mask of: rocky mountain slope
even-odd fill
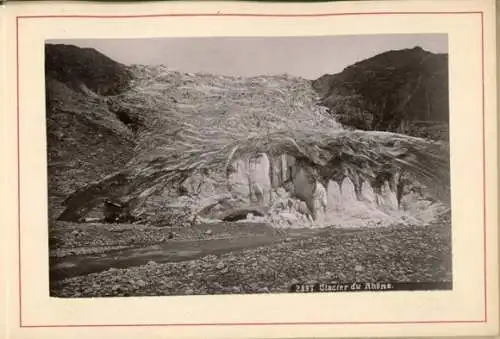
[[[415,48],[395,51],[389,51],[351,65],[338,74],[327,74],[312,82],[313,86],[322,97],[322,101],[339,122],[347,126],[365,130],[372,130],[389,131],[440,140],[447,140],[448,134],[449,105],[448,100],[448,54],[436,54],[426,51],[419,47]]]
[[[45,51],[46,76],[63,83],[74,90],[85,92],[89,90],[99,95],[111,95],[119,93],[128,87],[132,75],[125,65],[118,63],[99,52],[94,49],[88,48],[81,48],[70,45],[58,45],[46,44]]]
[[[106,104],[106,96],[124,89],[131,78],[131,74],[125,66],[121,65],[92,49],[81,49],[73,46],[61,45],[46,45],[46,99],[47,143],[49,174],[49,195],[53,198],[64,197],[91,182],[95,181],[125,165],[132,156],[135,143],[134,134]]]
[[[149,224],[193,223],[252,218],[279,226],[354,225],[409,219],[426,223],[448,206],[449,195],[448,147],[446,143],[384,132],[349,131],[342,128],[322,104],[316,90],[326,99],[334,82],[326,78],[311,85],[310,81],[285,75],[244,78],[175,72],[164,66],[123,66],[94,51],[56,45],[47,47],[47,115],[51,216],[68,221],[83,221],[91,215],[115,220],[138,219]],[[382,130],[392,129],[391,124],[381,122]],[[65,199],[58,208],[57,197]]]

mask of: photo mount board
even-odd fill
[[[4,197],[3,239],[7,256],[18,260],[1,262],[7,280],[2,287],[6,292],[6,326],[8,338],[85,337],[89,335],[123,338],[141,335],[151,337],[311,337],[481,335],[495,335],[498,329],[497,252],[497,136],[496,79],[495,20],[494,1],[407,1],[403,2],[353,2],[322,4],[190,3],[151,3],[147,6],[68,3],[12,4],[2,8],[4,41],[0,60],[5,71],[2,103],[5,107],[4,150],[6,164],[1,167],[8,178]],[[403,34],[420,33],[447,33],[449,39],[451,165],[453,252],[453,291],[347,294],[315,294],[216,296],[146,297],[73,300],[50,298],[48,294],[47,229],[45,144],[43,46],[47,39],[70,38],[122,38],[226,36],[294,36],[384,34],[389,33]]]

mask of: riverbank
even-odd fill
[[[111,267],[104,271],[65,279],[52,283],[50,295],[61,297],[149,296],[204,294],[277,293],[287,292],[293,283],[340,283],[357,281],[368,282],[435,282],[452,280],[451,253],[451,229],[449,224],[436,224],[427,226],[397,226],[381,228],[341,229],[333,228],[324,229],[321,234],[300,236],[293,238],[282,236],[272,243],[252,248],[230,249],[226,252],[218,251],[190,260],[159,263],[151,260],[147,264],[123,268]]]

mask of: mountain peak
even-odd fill
[[[93,48],[81,48],[73,45],[65,44],[46,44],[45,49],[45,69],[47,78],[51,78],[63,83],[71,88],[79,90],[83,86],[100,95],[110,95],[119,93],[128,87],[128,83],[131,79],[131,74],[125,66],[111,59]]]
[[[312,85],[322,97],[322,102],[343,125],[366,130],[376,130],[405,133],[415,136],[439,138],[447,138],[447,133],[441,133],[441,127],[429,134],[427,133],[436,126],[430,126],[430,122],[441,124],[443,128],[447,130],[448,118],[448,65],[447,54],[436,54],[425,50],[419,46],[406,49],[388,51],[358,62],[346,68],[342,72],[331,75],[325,75],[313,81]],[[418,124],[426,124],[426,127],[416,126]]]

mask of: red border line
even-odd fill
[[[21,270],[22,272],[21,264],[22,266],[21,253],[21,185],[20,162],[20,96],[19,73],[19,18],[16,18],[16,98],[17,120],[17,156],[18,166],[17,170],[18,180],[17,186],[18,190],[17,198],[18,202],[18,251],[19,269],[18,274],[19,284],[18,288],[19,296],[18,295],[19,303],[19,323],[22,328],[22,309],[21,311],[22,303],[22,277]]]
[[[16,66],[17,88],[17,141],[18,181],[18,250],[19,270],[18,274],[19,302],[19,328],[56,328],[91,327],[156,327],[171,326],[175,327],[184,326],[267,326],[290,325],[370,325],[407,324],[486,323],[488,318],[487,295],[487,249],[486,226],[486,180],[485,176],[486,160],[485,150],[486,146],[485,129],[484,54],[484,23],[482,11],[446,11],[442,12],[369,12],[302,14],[261,14],[239,13],[189,13],[181,14],[177,13],[140,15],[29,15],[16,17]],[[267,17],[298,18],[344,16],[355,15],[405,15],[407,14],[439,15],[456,14],[481,14],[481,52],[482,90],[483,144],[483,211],[484,215],[483,230],[484,260],[484,299],[485,307],[483,320],[401,321],[384,321],[338,322],[289,322],[219,323],[182,323],[160,324],[133,324],[71,325],[22,325],[22,308],[21,231],[21,198],[20,191],[21,187],[20,172],[20,90],[19,67],[19,19],[54,18],[64,19],[81,18],[104,18],[108,19],[133,18],[176,17]]]
[[[487,198],[486,189],[486,173],[485,175],[486,167],[486,147],[485,114],[485,87],[484,60],[484,25],[483,14],[481,11],[481,62],[482,84],[482,113],[483,125],[482,123],[483,133],[482,143],[483,151],[483,210],[483,240],[484,262],[483,260],[484,278],[484,322],[487,322],[488,316],[487,285],[488,287],[487,276],[487,252],[486,219],[487,215],[486,196]]]
[[[72,328],[91,327],[161,327],[165,326],[178,327],[191,326],[195,327],[206,326],[284,326],[288,325],[292,326],[297,325],[318,325],[316,326],[325,325],[378,325],[415,324],[425,324],[448,323],[483,323],[482,320],[473,321],[463,320],[458,320],[456,321],[383,321],[379,322],[375,321],[355,322],[266,322],[244,323],[182,323],[160,324],[114,324],[92,325],[26,325],[21,327],[26,328],[63,328],[68,327]]]
[[[434,11],[424,12],[382,12],[357,12],[335,13],[324,13],[288,14],[268,14],[246,13],[225,13],[221,12],[211,13],[179,13],[157,14],[146,14],[142,15],[138,14],[124,15],[80,15],[76,14],[72,15],[33,15],[19,16],[16,18],[61,18],[59,19],[72,18],[142,18],[169,17],[267,17],[265,18],[274,17],[294,18],[323,17],[339,16],[362,15],[395,15],[418,14],[427,14],[431,15],[436,14],[442,15],[451,14],[479,14],[483,12],[479,11],[448,11],[440,12]]]

